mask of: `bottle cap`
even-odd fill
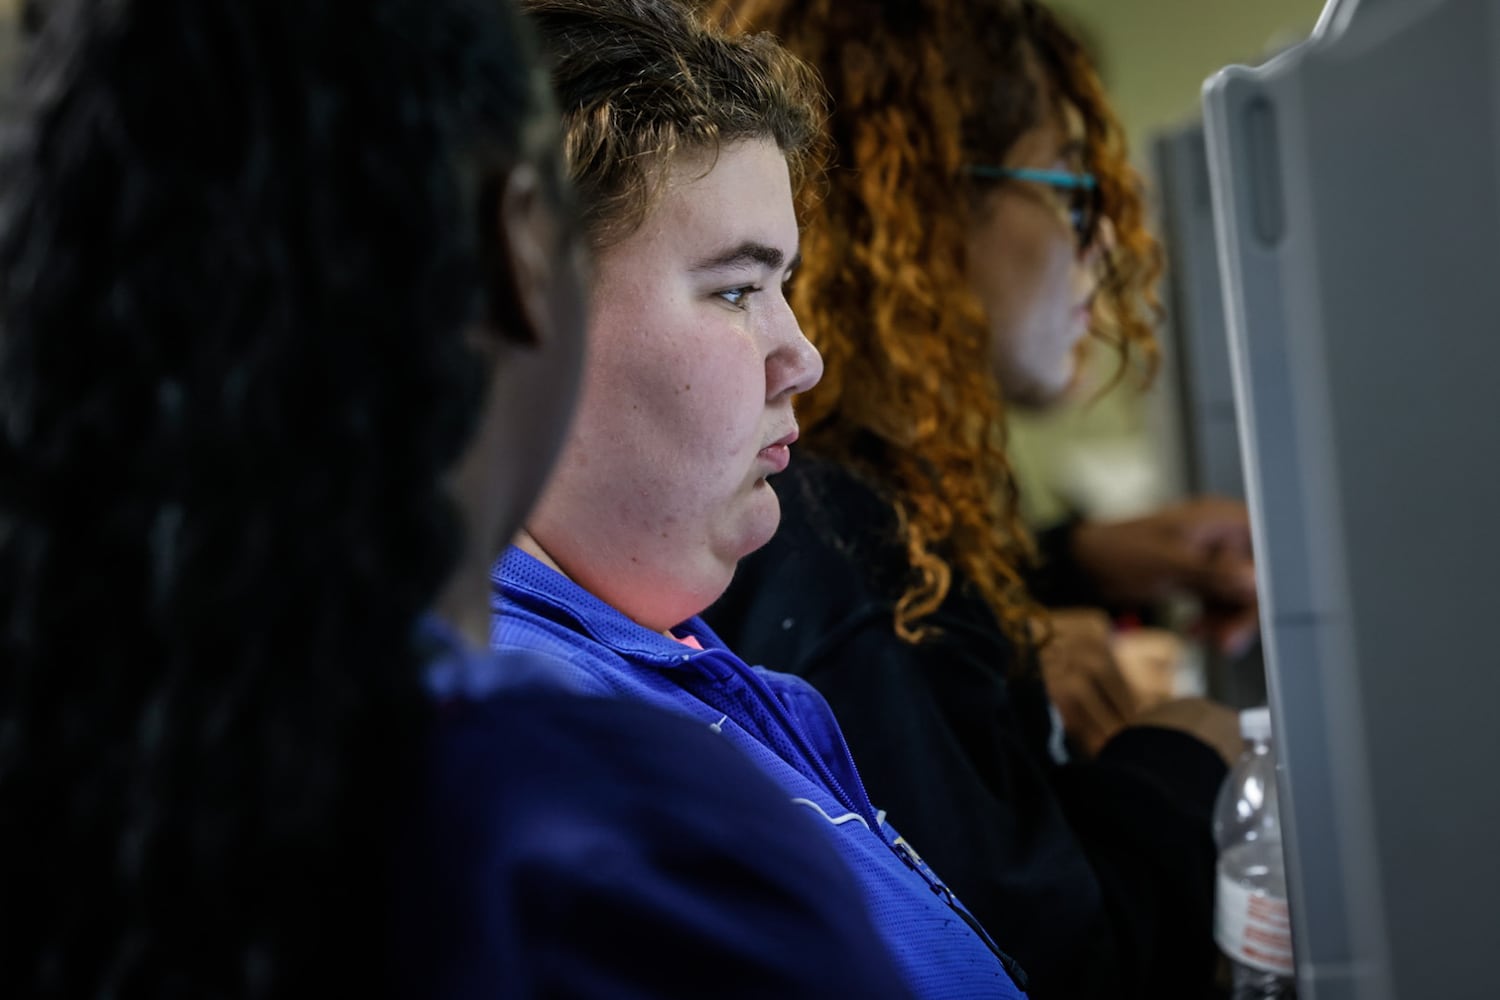
[[[1242,738],[1249,742],[1266,742],[1270,740],[1272,733],[1269,706],[1260,707],[1245,709],[1240,712],[1240,727]]]

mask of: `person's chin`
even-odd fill
[[[729,586],[741,561],[768,543],[774,535],[780,520],[779,502],[774,492],[764,480],[759,480],[751,487],[751,495],[742,507],[719,518],[718,524],[733,528],[729,532],[719,535],[713,543],[712,557],[715,569],[711,586],[705,573],[703,590],[704,608],[718,599]]]
[[[1077,380],[1075,372],[1049,379],[1038,378],[1029,380],[1019,386],[1012,388],[1007,394],[1007,403],[1019,409],[1034,412],[1044,412],[1061,404],[1070,396],[1073,387]]]
[[[735,550],[742,559],[769,543],[779,526],[781,515],[779,499],[769,479],[761,478],[753,482],[739,520],[738,529],[735,533]]]

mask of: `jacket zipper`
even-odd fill
[[[738,678],[757,695],[761,702],[791,736],[804,762],[808,764],[824,785],[845,808],[861,816],[871,831],[879,832],[878,820],[873,806],[865,796],[863,802],[857,801],[830,770],[821,755],[813,751],[810,741],[801,727],[754,669],[743,664],[731,655],[717,655],[719,650],[707,650],[698,657],[714,656],[715,662],[726,662]],[[844,755],[850,771],[858,778],[857,768],[845,747]]]
[[[759,698],[792,736],[805,762],[811,765],[830,791],[846,808],[863,816],[870,831],[878,837],[974,932],[998,960],[1018,990],[1025,992],[1028,978],[1017,961],[999,948],[982,924],[960,904],[949,888],[917,858],[914,851],[899,839],[894,843],[887,839],[867,797],[863,809],[843,787],[829,769],[821,756],[811,750],[810,743],[802,729],[765,682],[754,670],[731,656],[716,657],[715,662],[727,661],[733,671]],[[845,746],[844,755],[851,772],[858,778],[858,769]],[[708,650],[698,656],[709,656],[719,651]]]
[[[949,888],[918,860],[914,851],[906,844],[899,840],[891,847],[895,852],[909,867],[926,881],[930,889],[944,901],[970,928],[995,956],[1018,989],[1024,993],[1027,989],[1028,977],[1018,962],[1000,948],[979,921],[960,904]]]

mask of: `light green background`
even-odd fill
[[[1225,64],[1255,60],[1269,52],[1306,37],[1323,6],[1321,0],[1062,0],[1053,5],[1080,29],[1096,54],[1104,81],[1137,150],[1150,131],[1173,124],[1197,113],[1201,83]]]

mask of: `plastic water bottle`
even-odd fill
[[[1296,991],[1269,710],[1265,707],[1242,711],[1240,721],[1246,748],[1230,773],[1218,797],[1213,826],[1219,852],[1214,932],[1217,943],[1232,962],[1232,1000],[1295,1000]]]

